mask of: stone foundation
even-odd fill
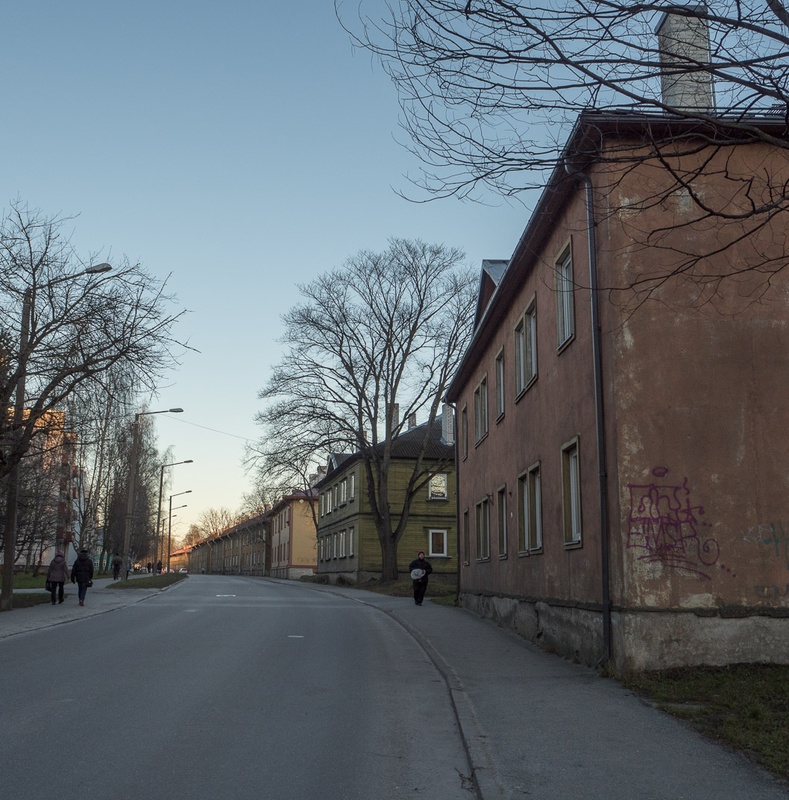
[[[702,610],[675,611],[618,610],[612,613],[611,625],[612,643],[612,667],[619,672],[655,670],[681,666],[711,665],[716,666],[739,663],[772,663],[789,664],[789,615],[756,613],[740,609],[736,612]],[[514,632],[544,649],[590,666],[601,666],[604,652],[601,610],[544,601],[468,593],[463,593],[460,599],[463,607]]]

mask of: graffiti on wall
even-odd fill
[[[785,532],[782,521],[766,523],[750,527],[743,537],[743,541],[766,546],[773,549],[776,557],[782,559],[787,569],[789,569],[789,535]]]
[[[719,562],[720,550],[718,542],[713,537],[703,538],[701,529],[707,525],[700,520],[705,514],[703,506],[693,505],[687,476],[679,483],[673,482],[667,478],[669,470],[664,467],[655,467],[652,471],[653,481],[645,484],[628,484],[630,500],[627,541],[627,548],[641,551],[638,560],[660,564],[669,568],[694,574],[706,579],[711,579],[711,569]],[[730,572],[724,565],[718,566]]]

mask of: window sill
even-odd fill
[[[575,339],[575,332],[573,332],[566,340],[557,346],[557,355],[565,351],[569,346]]]
[[[583,544],[582,540],[578,540],[580,541],[565,542],[564,545],[565,550],[573,550],[582,548],[582,544]]]

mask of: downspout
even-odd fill
[[[607,490],[607,468],[601,345],[601,328],[599,316],[599,290],[597,278],[596,239],[595,233],[596,227],[592,181],[587,172],[573,168],[569,161],[565,160],[565,170],[571,175],[581,180],[585,187],[585,201],[587,220],[587,238],[589,265],[589,283],[590,293],[595,407],[596,438],[598,461],[598,488],[599,492],[602,602],[603,640],[604,653],[599,665],[607,665],[612,657],[609,531],[609,516]]]
[[[460,461],[459,456],[458,427],[457,409],[454,404],[448,403],[453,413],[454,456],[455,462],[455,498],[456,512],[455,516],[456,526],[456,551],[457,573],[456,605],[460,606],[462,565],[461,558],[461,548],[462,520],[460,515],[459,476]]]

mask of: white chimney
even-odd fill
[[[417,424],[417,417],[416,413],[413,413],[408,416],[408,430],[415,428]]]
[[[709,33],[706,19],[707,7],[703,5],[686,5],[688,14],[667,13],[663,15],[656,29],[660,55],[662,100],[668,107],[686,111],[708,111],[714,107],[712,77],[708,69],[710,62],[710,48]]]
[[[447,445],[454,445],[454,413],[451,405],[447,404],[443,404],[442,409],[442,441]]]

